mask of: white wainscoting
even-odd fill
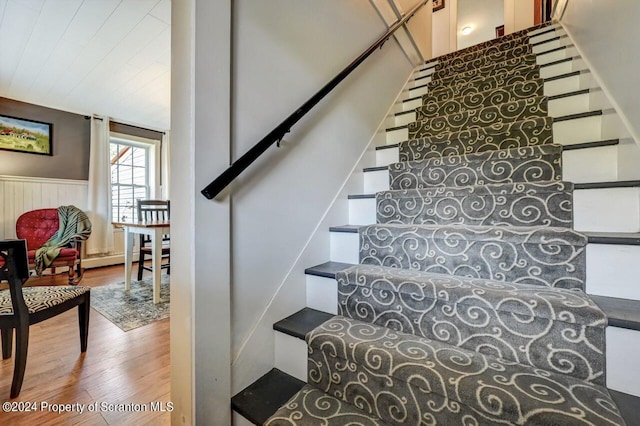
[[[0,175],[0,239],[16,238],[15,227],[16,221],[21,214],[27,211],[43,208],[56,208],[63,205],[73,205],[85,211],[87,207],[88,181],[79,180],[53,179],[45,178]],[[119,263],[123,263],[123,234],[121,230],[114,230],[115,252],[108,256],[92,258],[86,258],[82,265],[89,268]]]
[[[86,211],[87,200],[88,182],[79,180],[54,179],[31,177],[23,177],[0,175],[0,239],[15,238],[15,225],[19,216],[26,211],[43,208],[56,208],[62,205],[73,205]]]

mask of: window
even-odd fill
[[[141,142],[138,138],[120,137],[111,136],[110,143],[111,178],[112,206],[112,219],[124,221],[136,220],[137,215],[136,208],[136,199],[150,199],[154,194],[155,178],[154,174],[155,156],[155,141]]]

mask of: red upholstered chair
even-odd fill
[[[17,238],[26,240],[27,244],[29,267],[31,270],[35,269],[35,252],[59,229],[59,217],[57,208],[47,208],[45,209],[32,210],[21,215],[16,222],[16,230]],[[81,263],[82,259],[81,240],[73,240],[69,247],[62,248],[58,256],[49,267],[54,275],[56,267],[68,267],[69,284],[76,284],[81,280],[83,271]]]

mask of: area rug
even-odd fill
[[[124,282],[91,288],[91,306],[110,321],[125,332],[168,317],[170,312],[170,295],[169,276],[163,273],[161,280],[160,303],[154,305],[153,300],[152,277],[147,278],[140,281],[131,281],[131,291],[125,291]]]

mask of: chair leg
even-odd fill
[[[69,286],[70,285],[76,285],[75,278],[75,272],[74,267],[73,265],[69,266],[68,277]]]
[[[2,345],[2,359],[7,359],[11,357],[12,348],[13,332],[13,328],[2,328],[0,330]]]
[[[21,324],[16,327],[16,345],[14,369],[13,378],[10,395],[11,398],[15,398],[19,395],[22,385],[26,368],[28,346],[29,334],[29,325],[28,324]]]
[[[139,254],[138,269],[138,276],[137,278],[139,282],[140,280],[141,282],[144,269],[143,269],[145,257],[143,252],[140,252]]]
[[[84,294],[86,300],[78,306],[78,313],[79,327],[81,347],[81,352],[85,353],[87,349],[88,335],[89,329],[90,307],[90,291]]]

